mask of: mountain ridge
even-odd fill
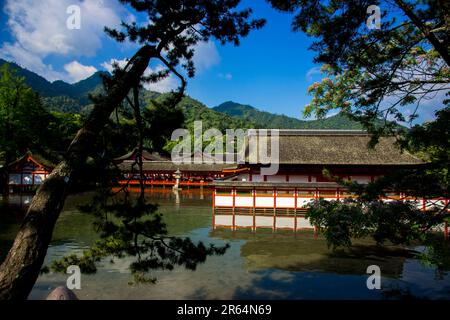
[[[213,108],[212,109],[226,114],[233,117],[237,117],[246,120],[252,120],[258,128],[277,129],[351,129],[358,130],[363,129],[362,125],[355,121],[350,120],[346,116],[339,114],[333,115],[322,119],[308,120],[303,120],[281,114],[276,114],[260,110],[252,106],[238,103],[231,101],[227,101]]]
[[[322,119],[312,120],[302,120],[285,115],[272,113],[250,106],[231,101],[227,101],[215,107],[211,108],[199,101],[187,96],[182,105],[183,112],[188,120],[187,123],[191,123],[193,119],[199,120],[203,119],[222,128],[227,125],[234,127],[240,125],[244,127],[255,128],[280,129],[363,129],[360,124],[341,115],[337,115]],[[51,111],[55,111],[75,113],[83,113],[91,107],[92,103],[89,98],[90,93],[97,93],[102,90],[102,75],[109,73],[102,71],[98,71],[89,77],[72,84],[59,80],[51,82],[39,75],[22,67],[14,62],[10,62],[0,59],[0,67],[7,62],[18,75],[24,77],[24,82],[41,95],[43,101]],[[165,95],[146,90],[142,94],[143,105],[147,105],[151,100]]]

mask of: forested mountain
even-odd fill
[[[202,120],[206,129],[213,127],[222,130],[229,128],[268,128],[291,129],[362,129],[361,125],[341,115],[337,115],[322,119],[308,121],[262,111],[250,106],[229,101],[211,109],[199,101],[187,96],[181,101],[180,106],[184,113],[186,126],[191,126],[195,120]],[[70,84],[60,80],[51,82],[33,72],[23,68],[16,64],[0,59],[0,66],[8,62],[18,75],[24,77],[24,82],[40,94],[45,105],[52,111],[75,113],[85,113],[89,111],[91,103],[89,99],[89,93],[97,93],[102,90],[102,72],[97,72],[88,78],[73,84]],[[152,99],[162,100],[166,95],[145,90],[141,94],[141,106],[146,107]]]
[[[194,121],[202,121],[203,127],[205,129],[212,128],[216,128],[223,132],[226,129],[249,128],[256,128],[255,124],[249,119],[244,119],[230,116],[226,114],[213,110],[202,103],[186,95],[178,105],[182,110],[185,117],[185,124],[187,128],[192,128]],[[165,98],[168,94],[162,94],[155,100],[160,101]]]
[[[0,59],[0,66],[6,63],[8,63],[18,76],[24,77],[24,82],[34,90],[40,94],[45,104],[52,111],[58,111],[76,113],[80,113],[85,106],[90,104],[89,93],[96,92],[102,88],[102,81],[101,76],[103,72],[97,72],[88,78],[73,84],[70,84],[60,80],[51,82],[42,77],[37,74],[19,66],[17,64]]]
[[[362,125],[357,122],[351,120],[344,116],[339,114],[322,119],[314,120],[301,120],[284,115],[280,115],[267,112],[261,111],[251,106],[228,101],[218,106],[213,108],[213,110],[230,115],[232,117],[246,120],[250,120],[259,128],[269,128],[292,129],[362,129]]]

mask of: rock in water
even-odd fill
[[[46,300],[78,300],[78,299],[74,292],[71,290],[64,286],[60,286],[55,289],[47,296]]]

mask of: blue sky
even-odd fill
[[[267,25],[261,30],[255,31],[243,40],[239,47],[228,45],[222,46],[218,43],[203,44],[198,50],[197,62],[198,70],[195,78],[189,81],[186,93],[212,107],[229,100],[252,105],[266,111],[285,114],[299,118],[303,107],[310,99],[306,94],[306,89],[314,80],[318,80],[317,67],[312,63],[313,53],[307,49],[312,41],[303,34],[291,30],[292,15],[275,11],[263,0],[244,0],[240,6],[253,8],[255,17],[267,19]],[[52,81],[58,79],[73,82],[81,79],[98,70],[104,70],[105,62],[109,62],[113,59],[121,60],[132,56],[137,47],[131,43],[121,46],[104,36],[101,29],[103,25],[117,25],[120,19],[133,19],[129,12],[114,0],[87,0],[83,1],[69,0],[7,0],[2,2],[2,8],[0,17],[1,45],[0,57],[8,60],[12,60]],[[67,30],[64,26],[68,16],[66,9],[69,4],[77,4],[81,6],[81,30]],[[153,89],[164,91],[177,85],[176,79],[172,78]]]
[[[302,108],[311,101],[306,89],[314,82],[320,80],[319,66],[313,63],[314,52],[307,50],[313,41],[301,32],[293,32],[291,28],[292,15],[278,12],[270,7],[265,0],[242,0],[241,7],[251,7],[254,11],[254,17],[267,19],[265,28],[253,32],[236,47],[230,44],[223,46],[213,41],[197,45],[194,59],[197,69],[196,77],[188,82],[187,94],[211,107],[229,100],[254,106],[262,110],[302,118]],[[85,78],[99,70],[110,70],[112,60],[122,63],[133,55],[138,48],[136,44],[129,43],[119,44],[106,36],[103,31],[104,26],[117,27],[121,20],[140,22],[140,17],[136,17],[133,11],[123,6],[116,0],[0,0],[0,58],[15,62],[41,75],[51,81],[60,79],[72,83]],[[437,100],[442,101],[442,94],[434,99],[422,102],[419,122],[432,120]],[[66,27],[66,22],[69,16],[66,9],[75,4],[80,10],[81,28],[73,30]],[[159,83],[151,85],[148,89],[164,92],[177,88],[179,83],[175,77],[171,76]],[[161,66],[152,63],[150,67],[153,71]],[[405,108],[405,113],[410,112],[414,107]]]
[[[304,104],[308,102],[309,98],[306,94],[306,89],[318,76],[307,75],[313,68],[313,52],[308,50],[311,41],[302,33],[291,31],[291,15],[277,12],[267,5],[265,1],[244,1],[243,5],[252,2],[255,16],[267,18],[267,25],[262,29],[254,32],[244,39],[239,47],[228,45],[218,48],[221,58],[221,63],[204,73],[200,73],[195,81],[190,84],[190,93],[195,97],[202,97],[202,101],[210,105],[216,105],[222,101],[231,100],[259,107],[270,112],[283,113],[292,116],[299,117]],[[217,78],[217,74],[232,74],[232,79]]]

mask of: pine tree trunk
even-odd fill
[[[92,149],[92,143],[106,124],[115,107],[124,100],[131,88],[137,86],[151,58],[157,56],[154,47],[144,46],[133,57],[122,74],[115,76],[105,96],[96,101],[94,108],[86,123],[79,131],[69,147],[64,161],[60,162],[39,188],[33,199],[23,222],[12,246],[4,262],[0,267],[0,300],[9,300],[26,299],[31,291],[38,277],[51,240],[55,224],[64,205],[68,189],[78,170],[84,162]]]

